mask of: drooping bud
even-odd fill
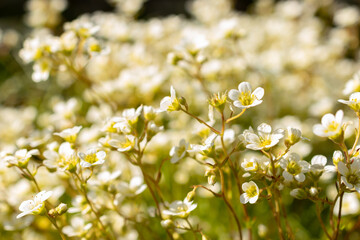
[[[291,196],[298,199],[306,199],[307,197],[307,193],[305,192],[306,191],[300,188],[295,188],[297,189],[293,189],[290,193]]]
[[[187,197],[186,197],[189,202],[193,201],[193,200],[195,196],[195,194],[196,188],[195,188],[187,194]]]
[[[60,203],[55,209],[55,210],[57,214],[57,215],[61,215],[67,212],[68,209],[67,204],[63,203]]]
[[[300,141],[301,137],[301,132],[300,130],[296,128],[288,127],[286,130],[285,135],[285,139],[284,137],[285,144],[288,148],[293,145]]]

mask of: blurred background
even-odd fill
[[[186,0],[148,0],[145,4],[143,9],[139,17],[142,18],[165,16],[173,14],[182,14],[187,15],[186,6]],[[115,8],[110,5],[108,1],[104,0],[69,0],[68,2],[69,6],[63,14],[64,18],[69,21],[84,13],[88,13],[96,11],[111,11]],[[26,0],[0,0],[0,26],[4,26],[4,24],[13,24],[22,21],[22,17],[25,12],[25,8]],[[254,2],[254,0],[234,0],[235,8],[240,11],[246,11]],[[360,5],[360,0],[337,0],[337,2],[342,2],[351,4]]]

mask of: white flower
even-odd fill
[[[280,161],[280,165],[284,170],[282,174],[282,175],[286,181],[291,181],[295,178],[298,182],[302,182],[306,179],[304,173],[308,172],[310,167],[310,165],[308,162],[301,160],[299,155],[295,153],[292,153],[286,157],[281,159]]]
[[[118,151],[121,152],[125,152],[129,151],[133,149],[136,143],[136,139],[137,140],[133,135],[125,135],[123,139],[121,141],[117,139],[112,139],[107,143],[111,146],[117,148]]]
[[[79,217],[75,217],[71,219],[71,226],[66,226],[62,229],[63,233],[67,235],[69,237],[81,237],[85,235],[92,227],[92,223],[85,224],[85,222],[83,218]]]
[[[90,148],[92,149],[88,149],[85,154],[80,152],[78,155],[81,160],[80,163],[81,166],[85,168],[89,168],[89,167],[103,164],[105,161],[106,153],[103,151],[99,151],[95,148]]]
[[[79,18],[70,23],[65,23],[64,27],[66,31],[67,30],[75,32],[79,37],[86,38],[92,36],[99,31],[100,27],[95,25],[87,19],[85,18]]]
[[[258,161],[255,157],[251,157],[253,158],[247,159],[246,158],[242,161],[241,166],[245,171],[257,171],[259,167],[258,162]]]
[[[34,200],[29,200],[22,202],[20,206],[19,205],[19,209],[22,213],[21,212],[18,216],[17,214],[17,218],[20,218],[26,215],[33,214],[33,215],[37,215],[41,213],[44,210],[45,206],[44,202],[52,195],[52,191],[40,191],[34,198]]]
[[[258,135],[255,134],[252,130],[252,129],[244,131],[244,136],[247,143],[246,148],[254,150],[268,149],[276,145],[279,142],[280,138],[281,140],[284,136],[282,128],[277,130],[272,133],[272,129],[271,126],[265,123],[260,124],[257,129]]]
[[[163,98],[160,103],[160,108],[159,106],[158,112],[162,112],[167,111],[171,112],[172,111],[176,111],[180,109],[180,104],[176,96],[176,94],[175,90],[172,85],[170,89],[170,97],[168,96]]]
[[[311,165],[310,169],[313,171],[319,171],[323,170],[327,162],[327,158],[325,156],[321,155],[315,155],[311,160]]]
[[[46,56],[59,50],[60,44],[60,43],[59,39],[50,35],[40,35],[33,38],[29,38],[24,41],[24,45],[23,49],[20,50],[19,54],[22,59],[25,63],[30,63],[30,62],[38,60]]]
[[[338,170],[341,175],[342,175],[341,178],[342,182],[350,189],[354,189],[353,188],[360,193],[360,160],[358,159],[353,159],[353,161],[348,168],[343,161],[338,162]]]
[[[52,64],[50,60],[48,59],[43,59],[36,61],[36,62],[33,66],[32,80],[35,82],[39,82],[48,80],[49,76],[50,76],[50,72],[52,68]]]
[[[347,82],[343,91],[343,94],[346,95],[350,94],[354,92],[359,92],[360,90],[360,71],[356,73],[355,73],[352,79],[351,79]]]
[[[318,124],[314,125],[313,130],[314,134],[315,134],[321,137],[331,137],[336,136],[342,132],[342,126],[343,112],[342,110],[338,110],[335,116],[334,115],[329,113],[324,115],[321,120],[321,124]]]
[[[112,173],[108,172],[110,171],[106,171],[100,172],[100,173],[96,175],[96,179],[95,180],[91,179],[89,180],[89,184],[93,184],[103,186],[108,186],[112,181],[116,179],[121,175],[122,171],[118,170],[119,171],[115,171]]]
[[[94,56],[102,55],[106,55],[110,53],[110,48],[100,43],[97,39],[91,37],[87,40],[86,44],[87,50],[89,55]]]
[[[255,182],[251,181],[250,182],[246,182],[242,184],[242,189],[244,192],[240,197],[240,202],[243,204],[249,203],[253,204],[258,200],[259,194],[259,189]]]
[[[176,163],[180,160],[185,157],[186,154],[189,147],[189,143],[188,143],[183,139],[181,139],[179,143],[179,146],[173,146],[170,151],[171,161],[171,163]]]
[[[302,133],[301,132],[299,129],[291,127],[287,127],[286,131],[285,132],[285,139],[284,137],[285,144],[288,148],[289,147],[295,144],[300,141]]]
[[[240,90],[236,90],[234,89],[230,90],[228,95],[230,99],[234,100],[233,105],[241,109],[253,107],[262,103],[262,100],[261,100],[264,95],[264,89],[260,87],[256,88],[252,93],[251,85],[247,82],[243,82],[239,84],[238,89]]]
[[[154,120],[157,114],[156,110],[151,106],[144,106],[143,108],[144,112],[144,116],[146,120],[151,121],[149,120]]]
[[[12,164],[14,165],[25,166],[27,165],[30,159],[33,155],[39,155],[39,151],[37,149],[33,149],[29,151],[26,149],[20,149],[15,152],[13,156],[5,156],[4,159],[7,163],[11,165]]]
[[[121,132],[125,134],[127,134],[131,133],[131,132],[138,121],[140,116],[142,112],[143,107],[141,106],[136,109],[134,108],[129,109],[125,109],[122,113],[122,117],[115,118],[111,119],[117,122],[113,125],[113,128],[115,128],[119,130]]]
[[[213,153],[214,149],[214,142],[217,136],[217,134],[213,133],[206,139],[203,145],[192,144],[191,143],[189,151],[188,149],[187,152],[192,153],[199,153],[205,156],[209,156]]]
[[[62,131],[59,133],[54,133],[54,135],[60,136],[62,138],[66,141],[70,143],[74,143],[76,141],[77,135],[82,128],[82,126],[74,126],[76,127],[66,129]]]
[[[120,182],[118,186],[118,191],[122,194],[128,197],[133,197],[140,194],[141,193],[147,188],[147,185],[143,183],[143,178],[139,176],[136,176],[132,178],[129,183],[124,182]]]
[[[337,101],[339,102],[347,105],[356,112],[359,112],[360,110],[360,92],[354,92],[356,93],[352,93],[349,98],[349,101],[343,100],[341,99]]]
[[[78,39],[76,35],[73,31],[65,31],[60,37],[60,38],[61,49],[64,51],[70,52],[74,50],[78,43]]]
[[[186,218],[190,213],[192,211],[197,207],[197,204],[192,201],[188,201],[186,197],[183,201],[178,200],[171,203],[168,210],[163,210],[162,213],[164,215],[172,216],[182,218]]]
[[[334,17],[333,21],[334,19],[335,24],[341,27],[346,27],[358,24],[360,19],[360,14],[358,8],[352,7],[346,7],[336,11]]]
[[[43,162],[44,165],[51,170],[58,168],[63,171],[67,170],[71,171],[75,169],[78,162],[78,157],[77,159],[76,153],[74,149],[72,149],[71,145],[69,142],[65,142],[60,145],[58,152],[57,152],[50,150],[46,150],[43,154],[46,159]]]
[[[324,170],[327,172],[336,172],[336,167],[333,165],[326,165],[327,163],[327,159],[325,156],[321,155],[315,155],[311,160],[311,162],[310,171],[314,173],[319,173],[321,174]]]

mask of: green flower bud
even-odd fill
[[[308,197],[306,191],[300,188],[295,188],[297,189],[293,189],[290,193],[291,196],[298,199],[306,199]]]

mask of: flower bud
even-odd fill
[[[288,148],[289,147],[295,144],[300,141],[301,137],[301,132],[300,130],[296,128],[289,127],[286,129],[285,138],[285,144]]]
[[[187,102],[185,98],[181,96],[179,99],[179,103],[184,106],[186,110],[188,110],[188,106]]]
[[[337,151],[334,151],[332,160],[333,160],[334,165],[337,166],[340,161],[344,161],[344,156],[340,150],[335,150]]]
[[[314,197],[318,195],[318,191],[317,188],[313,187],[311,187],[309,191],[310,195]]]
[[[206,237],[207,236],[201,233],[202,239],[203,240],[208,240],[208,238]]]
[[[208,177],[208,182],[210,185],[214,185],[216,182],[216,175],[212,175]]]
[[[196,188],[195,188],[187,194],[187,197],[186,197],[189,202],[193,201],[193,200],[195,196],[195,192]]]
[[[307,193],[305,192],[306,191],[300,188],[295,188],[297,189],[293,189],[290,193],[291,196],[298,199],[306,199],[307,197]]]
[[[227,98],[227,94],[225,93],[217,93],[219,94],[214,94],[209,100],[209,104],[219,111],[220,113],[223,112],[225,107]]]
[[[161,221],[161,226],[166,229],[172,228],[174,225],[173,221],[169,219],[166,219]]]
[[[55,209],[55,210],[57,214],[57,215],[61,215],[67,212],[68,209],[67,204],[63,203],[60,203]]]
[[[144,112],[144,118],[149,121],[154,120],[156,117],[156,112],[154,108],[150,106],[144,106],[143,110]]]

